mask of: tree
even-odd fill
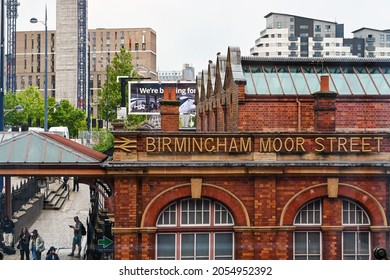
[[[32,120],[40,119],[43,125],[43,120],[44,104],[43,100],[38,89],[34,87],[30,87],[22,91],[15,93],[10,92],[5,95],[4,102],[4,106],[6,110],[12,110],[15,106],[20,105],[23,107],[23,111],[19,112],[12,112],[8,113],[5,117],[5,125],[26,125],[29,123],[29,119]]]
[[[131,64],[132,58],[131,53],[127,51],[123,48],[121,48],[120,52],[116,53],[110,65],[107,66],[108,78],[104,86],[98,93],[98,117],[101,119],[106,119],[106,115],[108,110],[108,118],[110,122],[116,119],[117,109],[121,102],[121,98],[120,83],[116,82],[117,76],[129,76],[134,66]],[[106,95],[108,91],[108,98]],[[108,103],[108,105],[106,101],[108,99]]]
[[[86,130],[86,115],[84,111],[80,109],[73,106],[69,101],[64,99],[60,101],[60,106],[54,110],[56,111],[50,114],[48,119],[50,126],[65,126],[69,128],[69,133],[71,138],[74,138],[78,136],[78,130]]]
[[[99,130],[99,141],[97,144],[93,145],[93,149],[101,152],[105,152],[114,146],[114,137],[109,131],[105,130],[101,130],[100,132]]]
[[[9,112],[5,117],[5,125],[27,125],[43,127],[44,121],[44,101],[38,89],[34,87],[30,87],[26,89],[18,92],[16,94],[12,93],[6,93],[4,100],[4,106],[6,110],[15,108],[15,106],[20,105],[23,107],[23,111],[19,112]],[[61,100],[59,107],[55,106],[57,102],[54,97],[48,97],[48,122],[49,126],[67,126],[69,129],[70,137],[77,137],[78,130],[86,130],[86,116],[84,111],[75,107],[67,100]]]

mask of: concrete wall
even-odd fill
[[[25,227],[30,228],[40,215],[42,210],[43,210],[44,204],[44,194],[40,193],[38,193],[35,197],[31,199],[28,203],[24,205],[20,211],[14,213],[13,218],[14,224],[15,222],[14,235],[14,241],[17,242],[19,234],[22,228]]]
[[[78,64],[77,59],[78,41],[77,22],[77,0],[57,0],[56,5],[56,82],[56,99],[60,100],[63,99],[67,99],[72,104],[76,106],[77,104],[77,68]]]

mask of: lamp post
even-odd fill
[[[30,21],[31,23],[35,23],[39,22],[45,25],[45,73],[44,102],[44,131],[47,132],[48,130],[48,40],[47,19],[47,7],[45,4],[45,20],[43,21],[38,21],[37,18],[31,18]]]
[[[0,42],[0,131],[4,131],[4,34],[4,21],[5,23],[4,16],[4,10],[5,6],[4,4],[4,0],[1,0],[1,21]]]
[[[16,106],[12,109],[4,109],[4,117],[10,113],[11,112],[20,112],[24,110],[23,106],[19,105]]]
[[[109,80],[108,65],[107,63],[106,68],[106,84],[107,82],[106,87],[106,128],[107,132],[109,128],[108,122],[109,124],[109,111],[108,113],[109,105],[108,92]]]

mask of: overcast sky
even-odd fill
[[[197,0],[193,1],[179,0],[151,0],[147,1],[113,0],[108,1],[98,0],[88,0],[88,28],[138,28],[149,27],[155,30],[157,34],[157,70],[181,70],[184,63],[188,63],[195,67],[196,73],[206,68],[209,59],[215,60],[217,51],[226,54],[228,46],[236,46],[240,47],[242,55],[249,55],[251,48],[266,24],[264,16],[271,12],[289,14],[340,23],[344,23],[345,37],[352,37],[351,32],[362,27],[368,27],[381,30],[390,28],[390,0],[384,0],[329,0],[325,1],[299,0],[243,0],[239,1],[227,0]],[[48,27],[50,31],[55,29],[56,0],[18,0],[20,4],[18,8],[17,31],[44,29],[43,25],[28,23],[32,16],[44,21],[45,3],[48,9]]]

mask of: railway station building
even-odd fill
[[[390,141],[389,137],[390,117],[390,59],[372,58],[271,58],[242,56],[239,47],[229,47],[226,55],[220,55],[197,76],[196,109],[196,131],[179,130],[179,102],[175,99],[174,89],[166,91],[160,104],[161,130],[127,131],[118,128],[114,131],[115,145],[112,159],[102,164],[107,176],[112,178],[113,195],[105,200],[107,209],[114,221],[111,229],[114,240],[113,259],[165,259],[308,260],[362,260],[373,259],[373,249],[377,247],[389,248],[389,233]]]

